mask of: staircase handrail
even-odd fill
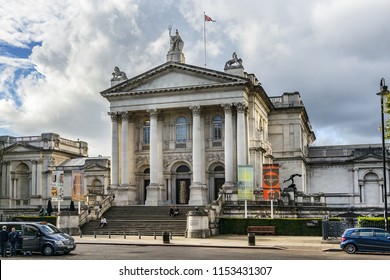
[[[89,221],[89,214],[90,210],[86,209],[83,210],[82,209],[79,215],[79,227],[80,227]]]
[[[109,195],[107,197],[102,200],[100,204],[98,213],[97,214],[97,218],[99,219],[112,205],[112,201],[114,200],[113,196]]]

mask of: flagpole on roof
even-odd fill
[[[204,37],[203,35],[204,39],[204,65],[206,68],[206,16],[204,11],[203,22],[204,20]]]

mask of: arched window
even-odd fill
[[[224,172],[225,170],[226,169],[222,166],[217,166],[214,168],[214,172]]]
[[[221,141],[222,139],[222,117],[218,115],[216,115],[213,119],[213,141]]]
[[[187,138],[187,119],[184,117],[179,117],[176,121],[176,142],[186,142]]]
[[[185,165],[180,165],[182,166],[179,166],[176,170],[177,173],[181,173],[190,172],[190,171],[189,167]]]
[[[144,121],[143,128],[143,143],[146,144],[150,144],[150,122],[151,121],[148,120]]]

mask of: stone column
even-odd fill
[[[135,186],[136,176],[135,151],[136,147],[135,132],[136,128],[135,123],[134,114],[130,114],[129,117],[128,151],[127,157],[128,159],[129,178],[128,176],[129,184],[129,204],[137,204],[137,187]]]
[[[232,112],[232,108],[231,104],[223,104],[222,107],[224,108],[225,116],[224,140],[225,172],[225,183],[222,187],[226,190],[231,190],[234,185],[234,167],[233,148],[234,150],[233,143],[233,135]]]
[[[128,157],[129,153],[128,144],[128,122],[129,114],[127,111],[121,113],[122,122],[121,147],[122,154],[121,161],[121,187],[125,187],[124,188],[128,187],[129,183],[129,164]]]
[[[111,138],[112,136],[111,151],[111,188],[117,188],[119,184],[118,176],[119,170],[119,157],[118,136],[118,115],[114,112],[110,112],[109,114],[111,118],[112,124],[112,133]]]
[[[193,121],[192,130],[193,128],[192,138],[193,140],[192,145],[193,155],[192,153],[193,163],[193,179],[192,183],[190,187],[190,196],[189,205],[205,205],[208,203],[207,194],[207,188],[206,184],[202,180],[202,172],[204,163],[202,159],[203,159],[204,150],[203,148],[202,141],[205,139],[202,139],[202,135],[200,119],[201,107],[199,106],[194,106],[189,108],[191,109],[193,114]]]
[[[162,113],[158,115],[157,124],[157,156],[158,174],[158,178],[159,200],[159,204],[164,204],[164,203],[167,199],[167,191],[164,180],[164,174],[163,147],[163,134],[164,126]]]
[[[31,194],[30,199],[31,201],[31,196],[36,196],[37,194],[36,174],[37,166],[37,162],[36,160],[32,160],[31,180]]]
[[[158,205],[159,201],[158,174],[158,150],[157,146],[158,142],[158,128],[157,121],[158,113],[157,109],[149,109],[148,112],[150,116],[150,183],[147,187],[147,191],[146,196],[145,205]]]
[[[4,161],[2,163],[2,178],[1,176],[2,182],[0,192],[0,193],[2,197],[6,197],[8,195],[9,191],[7,188],[7,185],[9,189],[9,178],[10,174],[8,174],[8,170],[7,165],[8,167],[8,162]]]
[[[237,105],[236,103],[237,113],[237,165],[247,165],[247,134],[245,118],[246,106],[244,103],[238,103]]]
[[[43,162],[42,158],[39,158],[37,161],[37,193],[39,196],[40,194],[43,199],[44,195],[42,187],[43,183],[42,185],[43,178],[42,175],[42,166]]]

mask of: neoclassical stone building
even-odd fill
[[[112,121],[111,190],[116,193],[115,204],[120,205],[138,204],[153,205],[176,204],[205,205],[217,198],[220,189],[234,193],[237,183],[237,168],[241,165],[250,165],[254,167],[254,177],[258,188],[261,188],[262,172],[263,163],[273,163],[276,151],[285,161],[284,167],[287,172],[299,172],[305,174],[304,158],[307,153],[307,146],[316,140],[299,93],[288,93],[270,99],[255,75],[245,72],[241,60],[234,54],[232,59],[227,62],[223,72],[186,64],[181,49],[171,49],[167,53],[167,62],[135,77],[129,79],[116,68],[111,81],[111,87],[101,92],[102,96],[108,100],[110,107],[109,115]],[[290,104],[289,108],[283,107],[285,103]]]
[[[53,201],[57,199],[51,188],[56,187],[55,182],[61,182],[61,208],[69,207],[71,200],[78,201],[84,201],[83,195],[90,193],[107,193],[106,189],[109,184],[109,157],[88,158],[88,143],[66,139],[55,133],[43,133],[38,136],[26,136],[22,137],[0,136],[0,208],[31,208],[35,209],[47,205],[49,198]],[[73,188],[79,188],[78,193],[81,197],[76,197]]]

